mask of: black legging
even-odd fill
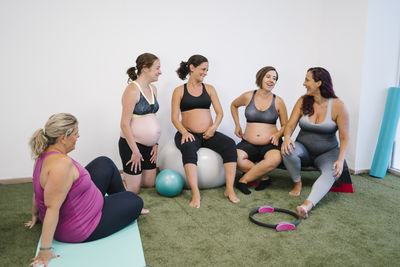
[[[84,242],[92,241],[106,237],[122,229],[138,218],[143,207],[143,200],[138,196],[132,192],[125,190],[119,171],[111,159],[104,157],[98,157],[91,162],[85,167],[90,174],[92,180],[104,196],[104,202],[102,210],[102,215],[98,225],[93,232]]]
[[[181,151],[182,155],[182,160],[184,165],[190,163],[197,164],[198,157],[197,156],[197,152],[199,148],[204,147],[208,148],[220,154],[223,160],[223,163],[233,162],[237,163],[237,156],[236,145],[233,139],[217,131],[213,134],[215,135],[208,139],[203,139],[202,134],[192,133],[195,139],[194,141],[189,141],[182,144],[181,143],[182,134],[178,131],[175,136],[175,143],[177,147]]]

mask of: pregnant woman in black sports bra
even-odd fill
[[[234,100],[231,105],[231,112],[236,126],[235,134],[243,140],[237,145],[238,162],[237,163],[238,169],[245,173],[238,182],[236,186],[242,193],[247,194],[251,193],[248,187],[248,183],[260,178],[261,182],[255,189],[257,191],[265,189],[270,183],[270,179],[266,174],[277,167],[282,162],[280,150],[284,128],[288,120],[286,107],[282,99],[271,92],[278,79],[278,74],[274,67],[268,66],[259,70],[256,75],[256,83],[259,89],[246,92]],[[246,106],[245,115],[247,121],[244,135],[239,122],[238,108],[242,106]],[[279,117],[281,128],[277,130],[276,122]]]
[[[178,131],[175,136],[175,143],[182,153],[182,159],[185,171],[192,193],[191,207],[196,208],[200,208],[200,192],[198,186],[197,163],[197,150],[201,147],[205,147],[213,150],[220,154],[223,160],[226,180],[226,189],[224,194],[231,202],[236,203],[240,202],[235,193],[233,187],[236,171],[236,163],[237,157],[235,143],[231,138],[217,131],[217,129],[223,118],[223,111],[218,96],[214,87],[208,84],[203,83],[204,78],[207,74],[208,70],[208,60],[204,56],[198,55],[192,55],[187,62],[182,61],[177,71],[179,78],[185,80],[187,75],[190,75],[187,83],[178,87],[174,90],[172,98],[171,117],[172,122]],[[210,108],[211,104],[216,112],[215,120],[212,119]],[[178,118],[181,114],[181,120]]]

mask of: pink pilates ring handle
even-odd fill
[[[294,230],[296,226],[292,223],[288,222],[283,222],[279,223],[276,227],[276,231],[281,231],[290,230]]]
[[[263,206],[258,208],[258,213],[264,213],[269,212],[271,213],[275,211],[275,209],[273,207],[269,206]]]

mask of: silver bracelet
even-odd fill
[[[44,248],[40,247],[39,251],[40,249],[40,251],[51,250],[54,248],[52,247]]]

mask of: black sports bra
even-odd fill
[[[182,112],[195,109],[210,109],[211,101],[211,99],[206,89],[204,84],[202,83],[203,90],[201,95],[197,97],[193,96],[189,93],[187,88],[187,84],[184,84],[184,91],[183,96],[180,103],[180,108],[181,112]]]

